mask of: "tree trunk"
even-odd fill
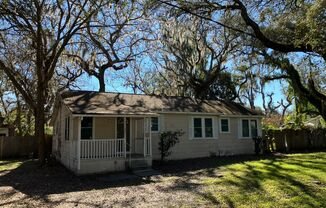
[[[105,92],[105,70],[100,70],[98,74],[97,78],[99,82],[99,92]]]
[[[46,89],[43,85],[42,83],[38,83],[37,98],[37,109],[34,110],[35,118],[35,135],[38,141],[38,154],[40,165],[44,165],[46,161],[45,142],[45,114],[44,110],[45,100],[45,93],[44,93]]]

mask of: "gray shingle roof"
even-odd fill
[[[169,97],[153,95],[130,94],[122,93],[102,93],[90,91],[68,91],[61,94],[64,103],[70,110],[74,114],[105,114],[144,115],[149,115],[164,112],[198,112],[214,114],[229,115],[261,115],[259,112],[251,110],[237,103],[226,101],[204,100],[194,99],[187,97],[181,97],[173,96]]]

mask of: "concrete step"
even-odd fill
[[[149,166],[147,162],[145,161],[147,160],[132,160],[130,163],[130,168],[132,169],[143,168],[147,168]]]
[[[148,168],[146,169],[136,169],[132,171],[136,176],[142,177],[146,177],[159,175],[162,174],[158,171],[151,169],[152,168]]]

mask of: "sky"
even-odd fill
[[[269,93],[274,92],[273,99],[275,105],[282,100],[286,98],[282,92],[282,85],[286,84],[284,83],[280,83],[280,81],[273,81],[266,85],[266,93]],[[113,80],[109,78],[107,78],[106,87],[106,91],[109,92],[131,93],[133,93],[132,89],[127,87],[123,86],[123,80],[119,79]],[[81,83],[79,83],[80,90],[98,91],[99,87],[99,85],[97,79],[93,77],[89,77],[88,75],[83,75],[86,77],[83,77]],[[257,94],[255,101],[255,105],[260,108],[263,109],[263,102],[260,94]],[[108,71],[107,76],[111,76],[109,75],[112,74],[112,71]],[[119,72],[123,74],[123,70]]]

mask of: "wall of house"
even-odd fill
[[[162,114],[160,117],[160,123],[161,131],[174,131],[181,130],[185,133],[180,137],[180,141],[172,149],[172,153],[168,159],[183,159],[201,157],[207,157],[213,155],[226,155],[249,154],[254,154],[254,145],[252,139],[240,139],[239,128],[240,118],[230,117],[230,133],[220,133],[219,116],[199,116],[199,117],[209,117],[213,118],[213,129],[214,137],[209,139],[202,138],[200,139],[192,139],[192,130],[191,126],[192,118],[198,116],[181,114]],[[160,159],[160,153],[158,149],[159,137],[159,133],[152,133],[152,150],[154,159]],[[258,133],[261,135],[260,119],[256,118],[258,119]]]
[[[72,118],[71,113],[67,107],[63,105],[61,105],[56,116],[54,123],[54,133],[53,138],[52,151],[57,160],[61,161],[61,163],[69,169],[74,170],[78,169],[77,168],[77,160],[76,156],[77,148],[77,136],[78,122],[77,118]],[[70,118],[69,140],[65,140],[65,118],[69,116],[70,116]]]
[[[112,139],[116,138],[116,132],[115,134],[116,128],[116,118],[112,117],[94,117],[93,120],[93,134],[95,139]]]

